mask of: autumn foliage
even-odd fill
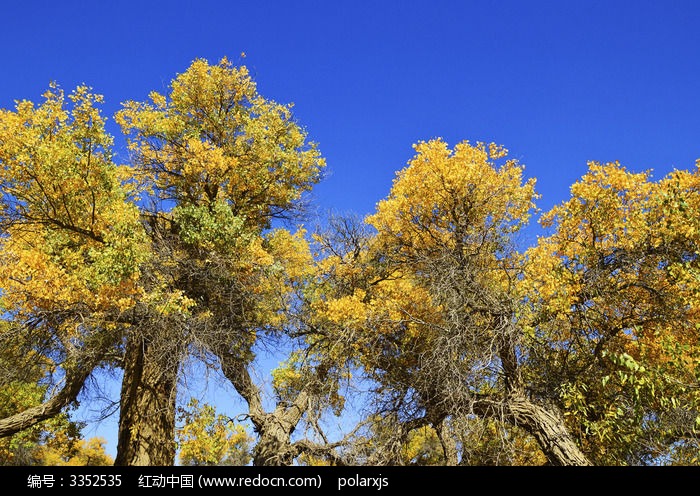
[[[165,92],[151,92],[145,101],[126,101],[114,117],[127,153],[117,155],[100,108],[103,98],[84,85],[67,95],[53,83],[38,104],[20,100],[12,110],[0,110],[0,417],[0,464],[211,465],[215,464],[582,465],[696,464],[700,426],[700,219],[700,164],[655,180],[650,171],[636,172],[618,163],[588,163],[588,172],[571,187],[571,197],[543,214],[537,209],[536,181],[501,145],[464,141],[451,146],[440,138],[421,142],[374,213],[363,219],[336,216],[320,221],[318,229],[305,228],[307,194],[322,177],[326,160],[295,119],[291,108],[261,96],[247,69],[223,60],[214,65],[200,59],[174,78]],[[77,401],[90,401],[89,379],[107,370],[122,375],[117,460],[106,457],[102,439],[84,440],[70,414]],[[228,417],[208,404],[179,402],[190,365],[204,366],[227,381],[243,409]],[[273,371],[259,369],[259,353],[273,349],[280,364]],[[541,216],[536,243],[523,245],[531,217]],[[345,427],[331,436],[323,425],[333,418]]]

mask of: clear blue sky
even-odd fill
[[[633,170],[653,169],[657,178],[674,168],[691,168],[700,156],[700,6],[696,0],[578,1],[444,1],[364,1],[244,1],[6,1],[0,10],[0,108],[11,108],[15,99],[38,100],[52,79],[68,90],[84,82],[106,97],[105,113],[112,115],[122,101],[145,99],[150,90],[161,90],[196,57],[215,62],[224,56],[249,67],[263,95],[282,103],[295,103],[295,115],[327,159],[329,176],[314,191],[317,208],[369,214],[377,201],[387,195],[395,172],[411,157],[413,142],[442,136],[452,145],[461,140],[492,141],[505,145],[526,167],[526,176],[537,177],[544,210],[567,198],[569,185],[585,172],[587,160],[619,161]]]

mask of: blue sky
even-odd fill
[[[0,108],[11,108],[15,99],[38,100],[50,81],[57,81],[66,91],[84,82],[106,97],[105,114],[112,115],[123,101],[145,99],[150,90],[162,90],[197,57],[215,62],[224,56],[249,67],[261,94],[282,103],[295,103],[295,115],[328,160],[328,176],[314,191],[316,209],[367,214],[388,192],[394,175],[412,155],[412,143],[443,136],[452,145],[461,140],[493,141],[506,146],[526,167],[527,177],[536,177],[543,210],[567,198],[569,185],[585,172],[587,160],[619,161],[633,170],[654,169],[657,179],[673,168],[691,168],[700,154],[700,2],[684,0],[591,1],[422,1],[211,1],[27,1],[3,3],[0,19]],[[117,127],[109,127],[121,146]]]

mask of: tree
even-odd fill
[[[60,439],[55,440],[54,445],[43,451],[41,460],[39,460],[38,465],[53,466],[109,466],[113,465],[114,461],[105,451],[106,440],[100,437],[94,437],[87,440],[81,439],[77,440],[74,444],[66,444],[64,440]],[[65,446],[69,446],[72,448],[67,450]]]
[[[82,85],[67,96],[52,84],[39,105],[25,100],[0,113],[0,350],[0,455],[6,463],[108,463],[100,440],[83,441],[68,414],[91,375],[101,368],[123,370],[116,465],[171,465],[179,440],[183,463],[327,464],[550,464],[554,465],[696,463],[700,424],[699,368],[700,250],[700,160],[695,171],[675,171],[655,183],[648,173],[633,173],[616,163],[590,163],[588,173],[571,187],[571,198],[541,217],[546,233],[530,248],[521,247],[519,235],[536,209],[535,180],[524,178],[524,168],[496,144],[460,142],[452,149],[441,139],[418,143],[408,166],[399,172],[387,198],[363,221],[336,217],[310,237],[302,226],[290,227],[304,212],[305,195],[321,177],[325,163],[316,146],[294,120],[290,107],[262,98],[245,67],[234,67],[226,58],[214,65],[200,59],[174,78],[165,94],[152,91],[147,102],[127,101],[115,119],[126,137],[130,162],[118,166],[99,106],[103,98]],[[245,417],[252,424],[255,441],[208,406],[193,404],[181,413],[185,425],[177,429],[177,386],[192,358],[220,371],[246,403]],[[340,440],[330,440],[322,428],[324,416],[344,414],[349,387],[369,384],[367,411],[355,429]],[[256,354],[264,345],[285,352],[272,376],[273,408],[264,405],[264,386],[254,381]]]
[[[175,389],[180,364],[191,351],[215,356],[247,400],[252,400],[246,377],[259,331],[277,332],[288,293],[285,284],[299,269],[293,265],[305,261],[303,237],[271,224],[298,212],[303,193],[319,179],[324,163],[316,148],[292,119],[290,108],[260,97],[245,67],[234,68],[226,59],[213,66],[199,59],[173,81],[168,95],[151,94],[151,103],[127,102],[117,118],[129,140],[132,163],[120,168],[112,162],[111,139],[104,131],[104,121],[96,106],[102,99],[81,86],[71,96],[72,110],[67,110],[62,91],[52,88],[38,109],[30,102],[18,102],[16,110],[0,114],[0,156],[2,188],[2,289],[6,315],[20,333],[33,335],[31,343],[49,343],[44,353],[53,357],[63,376],[64,387],[37,409],[24,411],[0,422],[0,434],[8,435],[55,415],[76,399],[87,377],[99,364],[123,367],[117,464],[167,465],[175,461]]]
[[[493,162],[505,158],[505,150],[494,145],[460,143],[451,151],[441,139],[416,145],[416,155],[398,175],[388,198],[378,204],[377,212],[366,220],[377,230],[368,242],[366,251],[349,251],[357,262],[354,269],[341,269],[354,264],[340,256],[333,267],[341,293],[316,305],[321,317],[339,341],[352,342],[363,366],[377,384],[376,393],[380,416],[395,415],[403,427],[396,431],[405,435],[430,425],[441,438],[446,459],[455,462],[455,442],[442,426],[447,420],[457,425],[474,416],[519,426],[535,437],[550,462],[561,464],[588,464],[557,413],[533,401],[522,378],[522,347],[524,334],[517,316],[522,312],[518,281],[522,273],[522,259],[514,248],[512,237],[525,223],[535,204],[534,180],[522,182],[522,167],[513,160],[506,160],[499,168]]]
[[[302,235],[279,228],[271,229],[273,220],[287,218],[299,209],[302,194],[319,180],[324,163],[314,143],[307,143],[304,131],[293,121],[289,107],[261,98],[245,67],[234,68],[226,59],[213,66],[199,59],[173,81],[168,95],[150,93],[151,103],[128,102],[116,118],[128,138],[133,158],[132,178],[149,201],[140,213],[151,244],[152,264],[143,270],[142,281],[151,303],[139,318],[139,330],[129,333],[121,402],[120,440],[117,464],[152,464],[155,460],[144,440],[161,439],[153,451],[169,455],[157,461],[169,463],[174,455],[174,391],[178,367],[189,347],[212,356],[249,405],[252,420],[263,437],[268,427],[257,388],[252,383],[247,368],[254,356],[253,347],[262,331],[279,332],[291,287],[285,283],[298,277],[306,265],[309,252]]]
[[[0,110],[0,185],[3,189],[0,204],[0,281],[3,315],[2,343],[46,366],[39,373],[43,382],[53,387],[46,388],[41,403],[16,412],[0,421],[0,436],[8,436],[55,416],[75,401],[85,381],[98,364],[110,362],[117,357],[124,327],[122,317],[139,295],[138,281],[140,265],[146,258],[137,207],[127,201],[128,188],[123,185],[118,167],[113,163],[110,150],[112,139],[104,130],[104,121],[97,107],[102,99],[84,86],[79,87],[66,99],[62,90],[53,85],[44,95],[45,100],[39,107],[28,101],[17,102],[15,111]],[[36,364],[26,360],[17,373],[36,379]],[[14,371],[6,368],[4,380],[10,380]]]
[[[357,226],[341,225],[336,238],[350,242],[348,248],[329,254],[323,278],[327,288],[314,304],[316,324],[341,348],[356,358],[375,383],[376,414],[389,428],[371,433],[372,455],[383,463],[401,463],[401,449],[430,427],[440,441],[445,463],[547,463],[556,465],[631,464],[688,461],[697,444],[698,390],[698,219],[690,213],[699,206],[698,172],[676,171],[655,184],[647,174],[631,174],[618,164],[590,164],[590,172],[572,187],[572,198],[543,216],[543,224],[553,231],[524,253],[518,252],[515,236],[535,206],[534,180],[522,181],[522,168],[495,145],[460,143],[451,151],[441,139],[416,145],[416,155],[397,176],[390,195],[367,220],[375,232],[362,232]]]
[[[104,451],[104,441],[94,437],[86,442],[81,436],[82,425],[70,419],[69,412],[62,412],[57,415],[37,423],[12,435],[0,439],[0,465],[108,465],[113,462]],[[54,365],[50,360],[35,351],[31,343],[26,342],[27,336],[13,332],[12,325],[4,321],[0,321],[0,339],[3,345],[0,349],[0,418],[11,418],[21,412],[39,408],[50,386],[40,383]]]
[[[698,171],[675,171],[655,183],[648,173],[632,173],[617,163],[591,163],[587,174],[571,188],[571,199],[552,209],[542,220],[553,232],[528,251],[527,277],[523,280],[531,307],[524,315],[526,333],[530,334],[526,376],[532,390],[564,411],[567,425],[588,457],[597,464],[632,464],[655,463],[662,459],[674,460],[678,453],[698,447],[698,327],[698,283],[699,224],[695,211],[700,204]]]

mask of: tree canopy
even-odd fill
[[[101,111],[102,96],[81,85],[67,95],[53,83],[38,104],[19,100],[13,110],[0,110],[0,398],[0,462],[33,464],[204,465],[218,464],[453,465],[606,465],[697,464],[700,426],[700,269],[700,162],[654,181],[651,171],[635,172],[618,163],[588,163],[588,172],[570,188],[570,197],[543,214],[537,208],[536,182],[502,145],[463,141],[452,146],[438,138],[414,144],[415,153],[371,216],[330,216],[314,231],[305,227],[308,193],[322,178],[326,160],[287,106],[261,96],[246,67],[197,59],[162,92],[151,92],[146,101],[127,101],[115,116],[128,155],[122,164]],[[102,440],[83,440],[71,414],[80,394],[89,396],[88,380],[103,369],[121,372],[117,460],[107,458]],[[190,360],[197,360],[226,379],[244,408],[229,417],[207,404],[178,402]],[[281,364],[272,371],[259,369],[258,353],[274,348]],[[521,235],[538,214],[542,230],[535,243],[526,246]],[[325,426],[334,417],[348,427],[340,435],[330,436]]]

